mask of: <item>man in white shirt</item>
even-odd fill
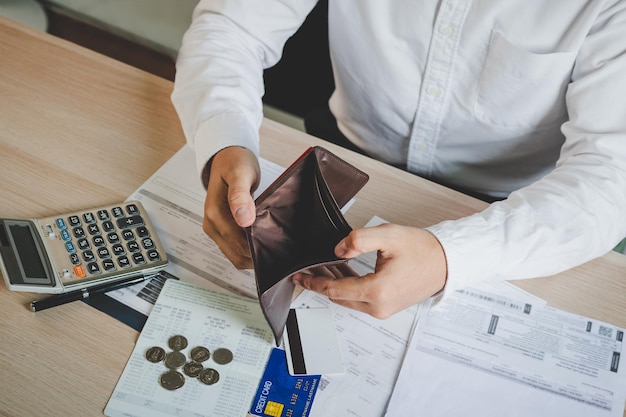
[[[397,225],[355,230],[335,248],[338,256],[349,257],[377,249],[377,272],[361,278],[334,279],[296,275],[294,282],[327,295],[335,302],[384,318],[436,293],[487,280],[520,279],[551,275],[606,253],[626,235],[626,2],[619,0],[556,0],[548,2],[481,0],[329,0],[329,44],[336,89],[328,103],[341,133],[365,153],[424,177],[497,200],[481,213],[421,229]],[[207,181],[204,230],[238,268],[252,267],[242,228],[254,221],[254,203],[250,194],[259,183],[259,128],[262,118],[263,70],[278,62],[284,44],[303,22],[317,0],[200,0],[180,51],[173,99],[189,144],[195,149],[198,166]]]

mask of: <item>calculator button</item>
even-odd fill
[[[56,222],[57,227],[61,230],[67,229],[66,228],[66,224],[63,218],[57,218],[55,222]]]
[[[107,220],[102,223],[102,227],[105,232],[111,232],[115,230],[115,227],[112,222]]]
[[[64,268],[61,272],[62,277],[67,280],[71,279],[71,275],[69,270],[65,269]]]
[[[148,258],[151,262],[159,261],[161,259],[159,253],[155,250],[148,250],[146,254]]]
[[[116,256],[120,256],[125,254],[125,250],[123,246],[120,244],[116,244],[112,246],[112,251]]]
[[[135,241],[130,241],[132,242],[128,242],[127,247],[130,253],[131,252],[139,252],[140,250],[140,248],[137,242]]]
[[[94,217],[93,213],[89,212],[83,214],[83,218],[86,224],[92,224],[96,222],[96,218]]]
[[[103,247],[105,248],[101,248],[97,249],[98,257],[99,255],[100,259],[107,259],[111,258],[111,255],[108,249],[109,248]]]
[[[101,247],[106,245],[106,243],[103,237],[101,236],[95,236],[92,241],[95,247]]]
[[[119,218],[124,216],[124,214],[121,208],[122,207],[113,207],[111,211],[113,215],[115,218]]]
[[[82,278],[86,276],[84,268],[80,265],[76,265],[75,267],[74,265],[74,272],[78,278]]]
[[[127,229],[122,231],[122,235],[124,239],[124,240],[128,241],[136,239],[132,230]]]
[[[69,255],[70,261],[73,265],[79,265],[81,262],[79,256],[75,253],[73,253]]]
[[[95,256],[93,252],[91,250],[87,250],[82,253],[83,260],[86,262],[90,262],[95,260]]]
[[[117,224],[120,229],[126,229],[138,226],[142,226],[144,224],[142,216],[136,215],[124,218],[117,219]]]
[[[83,238],[78,240],[77,243],[78,248],[84,251],[85,250],[87,250],[91,248],[89,243],[87,239]]]
[[[76,252],[76,249],[73,243],[71,242],[65,242],[65,246],[68,253],[72,253]]]
[[[101,234],[100,230],[97,224],[91,224],[89,225],[88,226],[88,230],[91,236],[99,235]]]
[[[139,213],[139,211],[136,205],[134,204],[130,204],[126,206],[127,213],[130,215],[135,215]]]
[[[142,238],[147,237],[150,235],[148,230],[145,226],[141,226],[137,228],[137,235]]]
[[[66,242],[71,240],[71,236],[67,230],[68,229],[64,229],[62,230],[61,231],[61,236],[62,240]]]
[[[81,221],[79,217],[79,216],[74,215],[69,217],[68,218],[68,222],[71,227],[81,226]]]
[[[110,220],[110,218],[107,210],[99,210],[97,213],[98,219],[103,222]]]
[[[108,240],[110,244],[114,244],[119,243],[120,240],[118,234],[116,233],[109,233],[107,236]]]
[[[146,262],[145,257],[140,253],[134,253],[133,255],[132,253],[132,258],[135,264],[139,265],[141,264],[145,264]]]
[[[75,238],[81,238],[85,237],[85,232],[83,228],[81,227],[76,227],[72,230]]]
[[[118,265],[122,268],[127,268],[131,266],[129,259],[125,256],[122,256],[117,259]]]
[[[88,271],[92,274],[100,274],[101,271],[99,266],[96,262],[92,262],[87,265],[87,267]]]
[[[116,269],[115,265],[113,261],[109,259],[102,261],[102,263],[103,269],[107,271],[111,271]]]
[[[150,238],[145,238],[142,240],[142,244],[144,248],[145,249],[152,249],[155,245],[152,239]]]

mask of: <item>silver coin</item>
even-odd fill
[[[207,385],[212,385],[218,382],[219,378],[219,372],[216,370],[212,368],[207,368],[202,371],[198,376],[198,380],[203,383]]]
[[[183,386],[185,381],[184,375],[179,372],[174,370],[170,370],[162,374],[159,379],[159,382],[162,387],[168,390],[176,390]]]
[[[186,362],[186,356],[181,352],[177,351],[173,351],[166,354],[164,363],[166,367],[170,369],[176,369],[182,367]]]
[[[183,370],[184,374],[188,376],[193,378],[198,377],[198,375],[202,372],[204,368],[202,364],[193,361],[189,361],[191,362],[188,362],[184,365]]]
[[[146,351],[145,356],[148,361],[153,363],[157,363],[163,360],[165,356],[165,351],[163,348],[156,346],[150,348]]]
[[[231,362],[233,358],[233,354],[229,349],[223,348],[219,348],[213,352],[213,360],[217,363],[221,365],[227,364],[227,363]]]
[[[190,352],[190,357],[193,361],[198,362],[203,362],[210,358],[210,352],[206,347],[200,346],[198,346],[193,348]]]
[[[171,337],[170,337],[168,341],[168,345],[172,350],[179,351],[185,349],[188,345],[188,343],[187,338],[181,335],[176,335]]]

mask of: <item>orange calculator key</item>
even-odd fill
[[[78,278],[82,278],[85,277],[86,274],[84,268],[83,269],[82,265],[77,265],[75,266],[74,267],[74,271],[76,275]]]

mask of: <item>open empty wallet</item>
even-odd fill
[[[341,270],[356,274],[347,265],[347,261],[336,257],[334,251],[335,245],[352,231],[340,210],[369,180],[368,175],[325,149],[317,146],[310,148],[279,176],[256,200],[256,220],[246,231],[254,266],[256,283],[261,308],[273,332],[278,347],[281,342],[295,287],[290,278],[293,274],[303,271],[322,273],[332,268],[335,276],[341,276]]]

